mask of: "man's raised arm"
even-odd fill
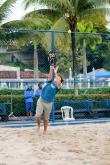
[[[54,68],[54,66],[50,66],[50,72],[49,70],[48,80],[50,80],[54,79],[54,75],[56,78],[58,75],[58,66]]]
[[[53,66],[50,66],[50,71],[49,72],[48,79],[49,81],[52,80],[52,75],[53,77],[52,73],[53,75],[53,68],[54,70]]]

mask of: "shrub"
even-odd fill
[[[15,116],[25,116],[26,115],[25,108],[25,100],[23,95],[12,95],[12,109],[14,113]],[[10,109],[9,111],[10,108],[11,110],[11,99],[10,95],[1,95],[0,98],[0,102],[2,103],[8,103],[8,105],[6,104],[6,105],[8,108],[8,110],[7,110],[9,114]],[[36,106],[36,99],[34,99],[34,107],[37,107]],[[35,112],[35,108],[34,108],[34,112]]]
[[[65,94],[57,94],[55,98],[55,100],[60,102],[61,99],[61,101],[64,100],[89,100],[87,99],[97,100],[110,99],[110,95],[106,94],[90,94],[92,95],[88,94],[84,95],[84,94],[76,96],[73,94],[63,95]],[[25,108],[25,100],[23,95],[12,95],[12,103],[13,111],[15,116],[22,116],[26,115]],[[7,103],[11,103],[11,100],[10,95],[1,95],[0,98],[0,102],[5,103],[3,102]],[[34,113],[35,111],[36,105],[36,101],[38,100],[34,99]]]

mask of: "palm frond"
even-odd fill
[[[47,18],[51,21],[54,22],[60,18],[61,16],[61,15],[60,11],[49,9],[39,9],[28,13],[24,16],[24,20],[26,18],[31,18],[32,19],[37,17],[42,18]]]
[[[49,20],[45,18],[45,19],[36,18],[32,19],[27,18],[23,20],[18,20],[9,22],[2,24],[2,26],[0,27],[5,28],[9,28],[24,29],[29,29],[30,31],[30,29],[34,30],[49,29],[50,29],[50,28],[52,24],[50,20],[49,22]]]
[[[106,8],[102,7],[103,8],[97,8],[89,9],[85,10],[80,13],[79,14],[80,19],[84,19],[89,18],[90,19],[92,17],[96,18],[95,17],[97,18],[102,17],[102,18],[108,15],[110,15],[110,8]]]
[[[38,5],[39,4],[43,6],[46,6],[51,9],[55,9],[56,8],[60,5],[59,0],[30,0],[32,1],[28,0],[24,0],[25,8],[27,9],[30,5],[34,4],[32,5]]]
[[[64,30],[64,31],[69,29],[69,27],[65,19],[63,18],[65,17],[62,17],[56,21],[51,28],[51,30]]]
[[[1,3],[0,10],[0,22],[9,15],[11,11],[10,7],[12,7],[17,0],[6,0],[2,5]]]

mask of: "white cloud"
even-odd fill
[[[18,20],[22,18],[26,13],[34,10],[35,9],[35,6],[30,6],[26,11],[23,3],[23,0],[18,0],[15,5],[11,8],[12,13],[8,16],[9,17],[2,22],[8,22],[14,20]],[[39,4],[38,6],[36,8],[39,8]]]

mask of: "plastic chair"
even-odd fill
[[[73,108],[69,106],[65,106],[61,107],[62,116],[63,120],[74,120],[73,113]]]

